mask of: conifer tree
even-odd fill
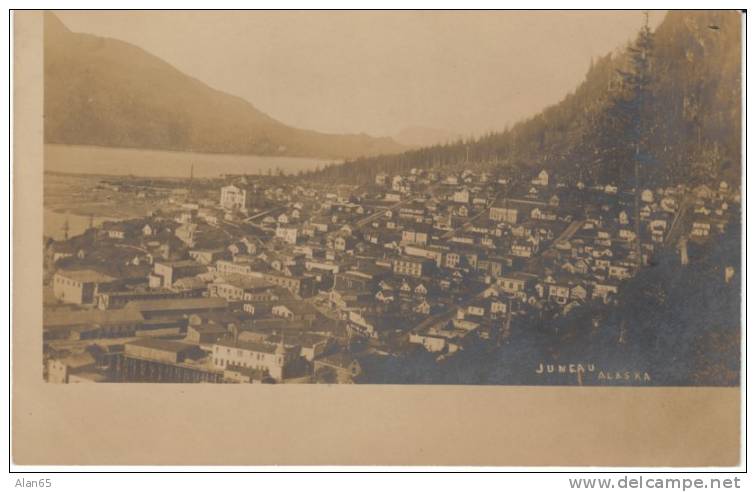
[[[618,70],[622,86],[614,101],[613,107],[609,113],[616,121],[621,133],[616,136],[619,150],[614,157],[622,160],[618,178],[620,186],[627,189],[631,183],[634,190],[635,253],[638,264],[642,263],[640,229],[640,196],[642,188],[642,177],[651,172],[652,157],[649,151],[649,136],[652,129],[650,123],[653,109],[652,98],[652,70],[653,34],[648,24],[648,14],[646,14],[646,22],[639,32],[634,44],[628,48],[628,70]],[[632,170],[632,178],[627,170],[626,162]]]

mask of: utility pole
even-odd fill
[[[192,163],[190,167],[189,188],[187,196],[187,201],[190,201],[193,197],[193,188],[194,182],[193,184],[194,176],[194,164]]]
[[[64,240],[68,240],[69,236],[70,225],[69,224],[69,219],[67,215],[66,218],[62,228],[64,235]]]
[[[635,191],[634,195],[635,207],[634,227],[635,231],[635,252],[637,265],[640,269],[643,264],[641,241],[640,210],[640,196],[641,192],[640,177],[640,167],[641,161],[644,157],[642,151],[642,142],[645,131],[643,127],[643,113],[647,108],[647,94],[650,82],[650,51],[652,43],[648,12],[645,12],[645,23],[641,30],[632,58],[633,72],[627,77],[632,85],[635,107],[632,115],[635,135],[634,150],[634,183]]]
[[[640,185],[639,170],[640,144],[637,142],[635,155],[634,170],[635,191],[634,195],[635,209],[634,225],[635,231],[635,240],[634,244],[637,264],[639,268],[643,265],[640,233],[641,235],[640,218]]]
[[[502,341],[509,338],[511,331],[512,312],[512,307],[511,298],[507,298],[507,314],[502,328],[497,339],[497,346],[501,345]]]
[[[687,244],[687,240],[684,235],[680,239],[678,243],[678,247],[680,252],[680,260],[682,266],[686,266],[689,264],[689,260]]]

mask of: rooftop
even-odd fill
[[[229,284],[236,287],[244,289],[256,289],[273,288],[275,285],[261,278],[251,277],[247,275],[233,274],[222,274],[222,278],[216,281],[217,284]]]
[[[245,350],[256,352],[271,354],[275,353],[277,348],[276,344],[262,342],[244,341],[235,341],[231,338],[227,338],[219,341],[214,344],[223,347],[235,348]]]
[[[102,324],[138,323],[144,321],[141,313],[137,310],[123,308],[125,309],[105,310],[96,309],[81,311],[66,310],[46,311],[43,312],[43,325],[44,329],[50,329],[75,326]]]
[[[214,297],[206,298],[187,298],[132,301],[127,304],[125,309],[135,309],[142,312],[151,311],[172,310],[217,309],[222,309],[227,307],[228,303],[224,298]]]
[[[68,279],[83,283],[105,283],[115,281],[115,278],[100,272],[90,269],[83,269],[79,270],[58,270],[55,275],[59,275]]]
[[[218,334],[227,333],[228,331],[224,326],[213,323],[204,323],[199,325],[191,325],[187,328],[192,329],[200,333],[207,334]]]
[[[191,349],[195,346],[185,343],[171,340],[167,340],[155,338],[143,338],[127,343],[126,346],[134,346],[177,353],[186,350]]]
[[[157,261],[154,263],[168,266],[174,268],[197,267],[202,267],[203,265],[193,260],[177,260],[175,261]]]

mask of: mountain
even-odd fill
[[[94,145],[100,146],[243,154],[301,156],[340,159],[402,151],[406,148],[389,138],[376,138],[363,134],[340,135],[319,133],[290,127],[265,114],[243,99],[211,88],[202,82],[183,73],[164,61],[131,44],[113,39],[72,32],[53,14],[46,13],[44,20],[44,136],[46,143]]]
[[[461,135],[446,130],[419,126],[411,126],[403,129],[392,137],[395,141],[408,147],[425,147],[440,144],[444,144],[457,141],[461,139]]]
[[[687,180],[693,183],[727,179],[734,183],[740,182],[741,156],[741,13],[736,11],[671,11],[651,35],[648,96],[640,119],[644,129],[645,178],[657,182]],[[396,155],[353,160],[315,173],[312,177],[361,183],[370,182],[377,172],[402,173],[411,169],[455,165],[466,162],[488,163],[492,168],[510,166],[529,172],[545,167],[584,181],[603,182],[619,180],[618,168],[628,170],[627,155],[617,151],[633,142],[621,120],[620,108],[638,103],[629,98],[623,81],[628,75],[636,48],[632,45],[594,60],[583,82],[560,102],[507,130],[467,141],[412,150]]]

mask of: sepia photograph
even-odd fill
[[[44,208],[43,375],[50,383],[133,382],[738,386],[740,370],[741,13],[701,10],[697,12],[402,13],[252,12],[46,12],[44,19]],[[583,32],[555,51],[559,38],[524,39],[525,29],[546,30],[556,28]],[[383,25],[373,36],[358,30],[367,22]],[[226,56],[216,63],[209,59],[213,50]],[[188,43],[188,29],[201,33]]]
[[[49,10],[15,12],[14,305],[14,432],[22,464],[130,465],[379,464],[401,465],[736,466],[739,462],[744,304],[744,10]],[[233,437],[219,452],[193,445],[214,435],[211,426],[240,418],[247,411],[256,423],[238,431],[258,444],[250,455]],[[339,447],[323,452],[261,445],[259,439],[295,434],[333,437]],[[110,431],[121,440],[137,433],[157,440],[150,452],[108,445]],[[559,436],[594,452],[565,450]],[[406,453],[390,452],[387,442],[404,443]],[[171,422],[154,419],[158,408],[171,413]],[[646,425],[657,441],[635,432]]]

